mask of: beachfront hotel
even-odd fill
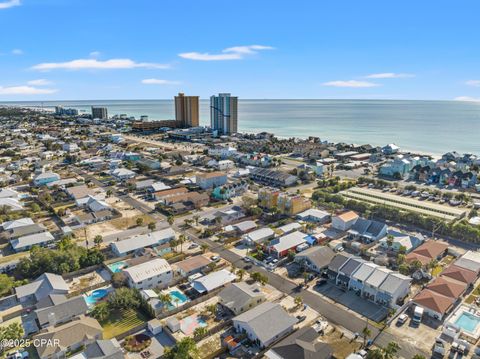
[[[175,120],[177,124],[177,128],[199,127],[199,96],[185,96],[184,93],[180,93],[174,97],[175,103]]]
[[[211,125],[212,129],[218,131],[218,135],[226,135],[238,132],[237,131],[237,123],[238,125],[237,111],[238,97],[232,97],[230,93],[219,93],[219,96],[211,96],[210,101]]]

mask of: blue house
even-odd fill
[[[40,186],[45,185],[52,182],[60,180],[60,176],[58,174],[51,172],[46,172],[40,174],[34,178],[33,182],[35,186]]]

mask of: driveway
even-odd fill
[[[375,322],[380,322],[388,315],[388,310],[362,298],[350,291],[345,291],[337,287],[332,282],[327,282],[326,284],[319,286],[315,286],[313,290],[331,299],[337,303],[339,303],[357,313]]]

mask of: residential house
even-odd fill
[[[445,317],[445,315],[453,309],[456,301],[456,299],[441,294],[437,292],[433,291],[429,289],[423,289],[418,295],[413,298],[413,303],[423,308],[424,309],[424,313],[438,320],[440,320]]]
[[[382,148],[382,152],[386,155],[390,155],[395,154],[400,150],[399,146],[396,145],[392,143],[393,144],[389,144],[383,147]]]
[[[44,343],[43,345],[36,346],[37,354],[40,359],[56,359],[65,358],[67,353],[76,351],[82,347],[93,343],[97,340],[102,338],[103,329],[100,325],[97,320],[91,317],[82,316],[75,320],[59,326],[50,326],[47,330],[36,335],[32,338],[33,342]]]
[[[224,185],[227,181],[227,177],[225,173],[221,172],[209,172],[205,173],[200,173],[196,175],[196,183],[200,188],[205,189],[203,190]]]
[[[127,239],[119,241],[113,242],[111,244],[112,251],[118,256],[123,256],[145,248],[153,248],[169,242],[177,236],[174,230],[170,228],[160,230],[145,234],[133,236]]]
[[[362,218],[358,218],[354,225],[348,230],[349,239],[354,240],[358,240],[362,242],[367,244],[378,241],[380,239],[386,236],[388,227],[385,223],[373,220],[370,220]]]
[[[366,262],[358,257],[352,257],[339,269],[338,274],[336,281],[336,285],[337,285],[348,290],[352,274],[362,265]]]
[[[132,288],[140,289],[161,288],[167,287],[173,278],[173,272],[171,267],[165,259],[161,258],[157,258],[146,262],[123,269],[122,271],[125,275],[127,279],[128,285]]]
[[[69,287],[65,281],[62,276],[50,273],[44,273],[35,280],[29,283],[15,288],[15,293],[17,298],[21,303],[26,302],[30,300],[37,302],[45,298],[50,295],[57,294],[67,295],[69,291]]]
[[[48,183],[60,180],[60,176],[58,174],[51,172],[46,172],[38,175],[34,178],[33,183],[36,186],[40,186],[48,184]]]
[[[368,278],[379,266],[373,263],[369,262],[365,262],[360,265],[355,272],[352,273],[349,284],[349,289],[353,291],[360,296],[363,291],[365,282]]]
[[[408,295],[410,290],[410,285],[412,278],[403,275],[399,273],[394,272],[389,275],[378,288],[375,300],[376,303],[385,306],[392,307],[396,305]]]
[[[88,307],[83,296],[78,296],[67,299],[65,296],[60,296],[63,300],[56,301],[54,305],[40,308],[35,310],[35,314],[40,327],[40,328],[44,328],[61,324],[71,320],[76,317],[87,313]]]
[[[265,353],[265,357],[268,359],[295,359],[299,358],[306,359],[329,359],[334,358],[333,354],[333,350],[331,346],[321,340],[321,334],[316,331],[311,327],[306,327],[302,328],[282,340]]]
[[[347,261],[349,261],[352,256],[350,254],[346,253],[339,253],[338,255],[337,253],[328,266],[327,273],[328,277],[335,282],[336,282],[340,269],[344,266]]]
[[[269,252],[279,258],[286,256],[290,251],[297,252],[297,247],[308,242],[306,239],[307,235],[305,233],[298,231],[293,232],[273,240],[269,244],[267,248]]]
[[[236,316],[266,301],[266,297],[257,283],[252,284],[248,284],[245,282],[240,282],[238,283],[232,283],[227,285],[218,295],[220,299],[220,304],[232,311]]]
[[[324,224],[329,222],[331,218],[330,214],[327,212],[317,209],[311,208],[309,209],[296,215],[297,219],[305,222],[309,222],[317,224]]]
[[[275,233],[272,229],[268,227],[264,227],[254,231],[250,232],[242,237],[242,240],[246,245],[251,246],[262,244],[275,237]]]
[[[424,241],[423,235],[419,233],[415,235],[411,235],[393,230],[388,230],[387,237],[379,240],[380,246],[385,250],[390,250],[395,252],[399,252],[402,248],[406,253],[409,253],[416,248],[421,245]]]
[[[256,342],[259,346],[263,348],[267,347],[276,341],[284,337],[293,331],[293,328],[297,321],[297,319],[289,315],[280,304],[268,302],[265,302],[233,318],[233,325],[236,331],[240,333],[244,333],[250,340]]]
[[[14,229],[15,228],[23,227],[35,224],[33,220],[31,218],[25,217],[23,218],[17,219],[9,221],[3,222],[0,226],[4,231],[9,231]]]
[[[442,258],[446,253],[448,248],[448,244],[443,242],[430,240],[425,242],[417,248],[411,252],[407,254],[405,259],[407,263],[411,263],[415,261],[418,261],[424,266],[428,265],[432,260],[438,260]]]
[[[359,218],[359,217],[356,213],[352,211],[349,211],[332,217],[332,227],[337,230],[340,231],[346,231],[350,229],[356,222]]]
[[[192,288],[196,290],[200,294],[212,291],[234,281],[236,279],[236,275],[225,269],[220,270],[215,272],[209,273],[209,274],[196,279],[191,284]]]
[[[335,256],[335,252],[331,248],[327,246],[315,246],[296,254],[294,260],[298,263],[305,267],[305,268],[318,274],[322,273],[328,266],[332,260]]]
[[[469,286],[473,285],[477,278],[477,273],[464,268],[459,267],[454,264],[451,264],[441,272],[441,276],[445,278],[452,279],[458,282],[461,282],[466,284]]]
[[[107,340],[97,340],[92,343],[87,345],[84,351],[73,356],[69,359],[124,359],[124,354],[121,346],[117,340],[114,338]]]
[[[32,248],[34,245],[39,246],[46,246],[54,241],[54,237],[50,232],[46,231],[47,232],[43,232],[29,235],[16,238],[11,240],[10,243],[12,247],[15,252],[19,252],[26,251]]]
[[[212,192],[212,197],[219,200],[227,200],[242,195],[248,188],[248,184],[245,180],[229,184],[219,187],[215,187]]]
[[[197,255],[178,262],[173,265],[175,272],[182,277],[188,277],[192,275],[197,273],[201,273],[211,262],[210,260],[202,255]]]
[[[255,181],[271,186],[276,187],[288,187],[293,185],[298,182],[298,177],[282,171],[276,170],[272,170],[264,168],[260,168],[254,167],[250,172],[250,178]]]
[[[110,171],[110,174],[114,177],[119,181],[124,181],[135,178],[136,177],[136,173],[126,168],[117,168]]]

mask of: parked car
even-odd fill
[[[316,285],[319,286],[325,285],[327,283],[327,279],[325,278],[319,278],[321,279],[317,280]]]
[[[408,319],[408,315],[404,313],[400,315],[399,316],[396,323],[397,323],[398,326],[400,326],[404,324]]]
[[[298,315],[297,317],[296,315],[297,321],[297,323],[303,322],[306,318],[306,316],[302,315]]]
[[[191,245],[187,248],[192,249],[199,247],[200,246],[196,243],[191,243],[193,244],[189,244]]]
[[[248,263],[252,262],[251,258],[247,257],[243,257],[243,261],[247,263]]]
[[[210,259],[214,262],[218,262],[220,259],[220,257],[215,255],[213,256],[211,256]]]

